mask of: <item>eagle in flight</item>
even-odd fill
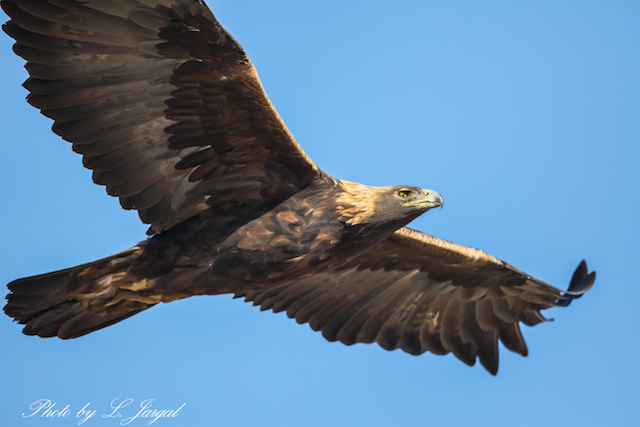
[[[545,320],[539,310],[567,304],[588,290],[596,278],[582,261],[565,292],[542,282],[480,250],[451,243],[404,226],[431,208],[442,206],[443,198],[435,191],[409,186],[373,187],[337,179],[321,171],[301,149],[270,102],[246,53],[201,0],[1,0],[2,9],[12,18],[2,29],[15,40],[14,52],[26,60],[28,102],[54,121],[53,131],[69,142],[93,174],[93,180],[119,199],[123,208],[137,210],[143,222],[150,225],[148,240],[113,256],[64,270],[12,281],[4,312],[25,326],[24,334],[72,339],[115,323],[158,304],[197,295],[231,294],[308,324],[330,341],[376,343],[387,350],[400,348],[409,353],[453,354],[470,366],[478,360],[493,375],[498,369],[498,340],[515,353],[528,354],[518,323],[534,325]]]

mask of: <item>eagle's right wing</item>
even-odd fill
[[[401,228],[387,239],[373,246],[345,266],[267,291],[238,294],[264,309],[283,311],[300,323],[307,323],[331,341],[338,340],[346,344],[377,342],[382,347],[389,350],[400,348],[412,354],[420,354],[428,350],[439,355],[452,352],[465,363],[473,366],[477,357],[488,371],[495,375],[498,367],[498,338],[510,350],[526,356],[527,350],[518,322],[533,325],[545,320],[539,310],[556,306],[564,306],[587,291],[595,281],[595,272],[588,274],[585,262],[581,263],[574,274],[567,293],[552,287],[479,250],[455,244],[406,228]]]

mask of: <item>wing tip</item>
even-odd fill
[[[586,261],[582,260],[576,269],[573,275],[567,290],[555,304],[558,306],[565,307],[569,305],[572,300],[580,298],[583,295],[592,287],[595,281],[596,275],[596,271],[588,272]]]

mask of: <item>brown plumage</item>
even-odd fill
[[[564,293],[477,249],[461,246],[403,227],[420,214],[443,203],[438,192],[411,187],[374,187],[338,180],[322,172],[299,147],[270,102],[247,55],[202,2],[191,0],[55,0],[0,0],[10,19],[3,30],[17,41],[13,50],[27,61],[29,102],[54,120],[53,131],[72,144],[97,183],[106,186],[108,193],[119,198],[124,209],[136,209],[152,237],[132,249],[91,263],[10,283],[5,312],[23,325],[25,334],[74,338],[112,324],[157,304],[200,294],[232,293],[266,309],[281,311],[323,333],[326,338],[348,344],[377,342],[386,349],[400,348],[412,354],[452,352],[470,366],[478,359],[492,374],[498,370],[498,339],[513,352],[528,354],[518,323],[533,325],[542,321],[541,309],[565,305],[588,290],[596,277],[581,263]]]

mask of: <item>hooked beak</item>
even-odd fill
[[[429,209],[437,207],[443,207],[444,201],[442,197],[438,192],[432,190],[422,189],[424,197],[422,199],[413,201],[406,204],[408,206],[417,206],[422,207],[428,210]]]

